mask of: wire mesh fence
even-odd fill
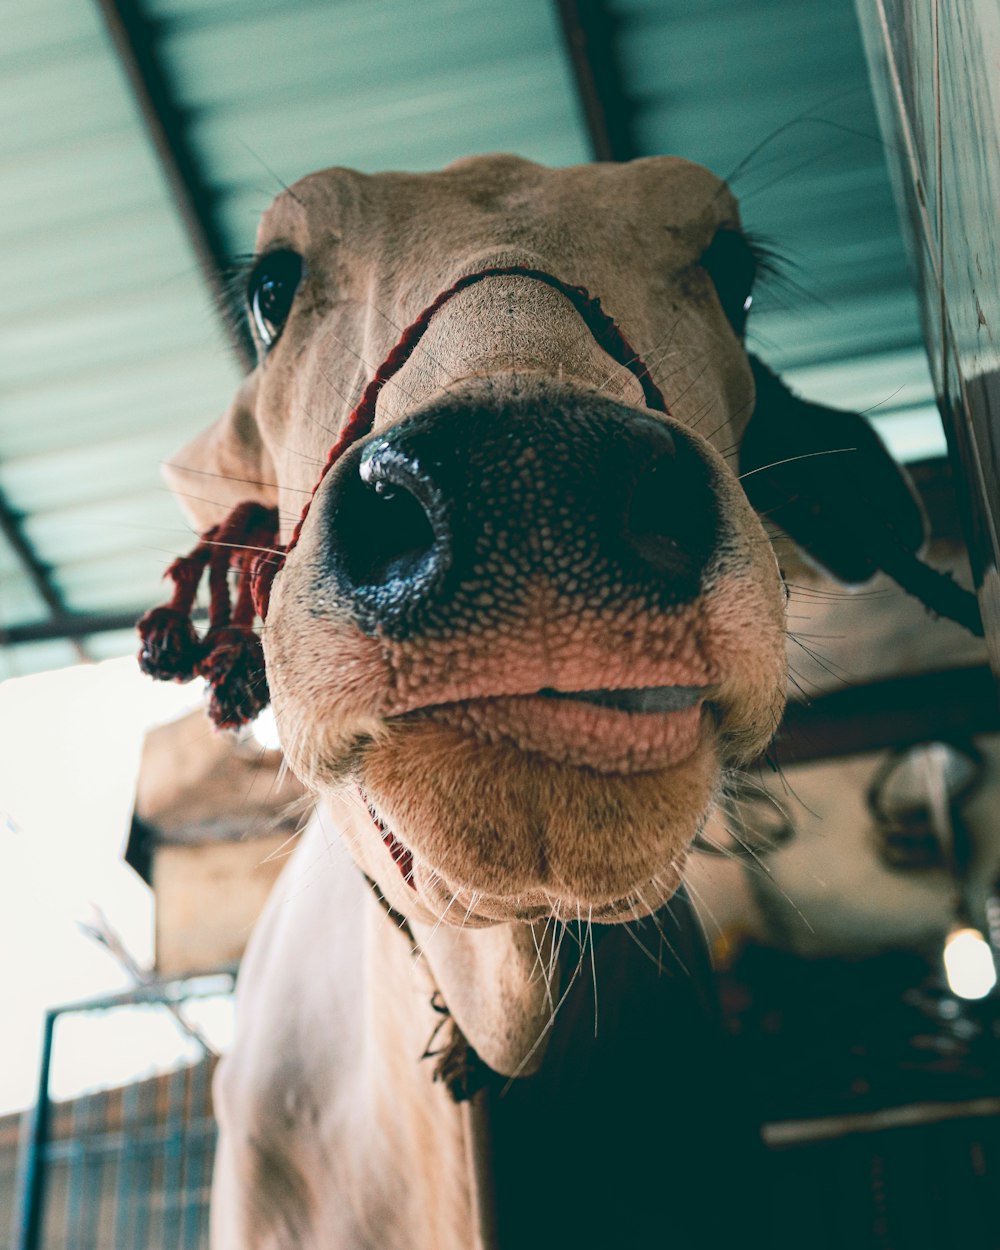
[[[217,1060],[198,1031],[183,1018],[184,1005],[208,993],[219,994],[219,986],[172,982],[51,1011],[47,1017],[38,1100],[23,1138],[20,1173],[20,1200],[12,1243],[16,1250],[201,1250],[208,1245],[209,1191],[216,1136],[211,1099],[211,1080]],[[78,1015],[100,1012],[112,1017],[118,1008],[161,1007],[180,1020],[198,1056],[149,1078],[53,1102],[51,1088],[57,1052],[57,1023]]]

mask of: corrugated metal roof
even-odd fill
[[[553,6],[534,0],[510,0],[499,6],[476,0],[339,0],[334,4],[303,0],[192,3],[188,0],[149,0],[149,12],[163,24],[163,57],[192,121],[191,140],[219,195],[224,225],[236,251],[250,251],[259,215],[283,184],[331,163],[370,171],[392,168],[429,170],[464,155],[501,150],[516,151],[541,163],[566,164],[588,160],[588,148]]]
[[[170,192],[96,5],[77,0],[6,0],[0,49],[0,243],[17,298],[0,311],[0,486],[71,612],[112,612],[154,603],[167,557],[189,545],[189,532],[159,480],[158,465],[222,410],[237,372]],[[851,0],[704,0],[612,0],[621,67],[641,153],[676,152],[733,177],[749,225],[790,258],[795,289],[762,286],[751,324],[754,345],[811,396],[840,405],[875,406],[897,445],[921,452],[938,427]],[[161,62],[174,91],[224,239],[234,252],[250,251],[257,218],[280,184],[326,164],[427,169],[476,151],[509,150],[552,165],[587,160],[588,140],[554,4],[533,0],[281,0],[144,0]],[[0,628],[44,621],[48,610],[10,547],[0,538]],[[0,675],[69,662],[75,655],[64,641],[9,647],[0,658]],[[111,632],[87,641],[94,656],[132,648],[131,636]]]
[[[0,311],[0,491],[24,519],[24,531],[72,611],[129,609],[158,595],[164,553],[185,543],[184,524],[159,482],[158,463],[216,413],[236,375],[160,171],[96,8],[76,0],[32,0],[5,5],[0,53],[0,234],[8,290],[19,294]],[[0,543],[0,627],[45,620],[47,609],[6,543]],[[0,676],[75,660],[68,644],[56,641],[4,650]],[[92,654],[119,653],[132,642],[117,635],[90,644]]]
[[[808,396],[835,406],[871,409],[883,435],[907,458],[943,452],[944,443],[921,339],[918,312],[892,196],[854,8],[850,0],[703,0],[695,6],[680,0],[614,0],[614,10],[620,21],[622,66],[636,106],[636,137],[643,152],[670,152],[696,160],[728,179],[741,201],[745,227],[774,245],[787,280],[760,283],[750,321],[749,345]]]

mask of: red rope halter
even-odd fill
[[[603,350],[639,380],[648,407],[666,413],[666,404],[648,369],[614,321],[583,287],[569,285],[543,270],[514,265],[490,267],[464,276],[437,296],[401,334],[400,339],[376,371],[329,452],[325,464],[285,547],[278,543],[279,522],[277,510],[249,500],[236,506],[224,521],[205,532],[191,553],[172,562],[165,575],[175,582],[171,601],[148,612],[138,623],[141,645],[138,658],[141,670],[157,679],[184,682],[201,675],[212,688],[208,714],[218,727],[235,728],[253,719],[269,701],[262,645],[253,627],[255,615],[266,620],[273,580],[298,541],[315,495],[329,472],[347,448],[371,430],[380,391],[407,362],[439,309],[459,292],[489,277],[523,276],[545,283],[569,299]],[[210,594],[209,629],[199,638],[191,618],[195,597],[207,568]],[[236,571],[236,604],[230,602],[230,570]]]

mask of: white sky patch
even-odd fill
[[[149,889],[121,859],[127,837],[144,732],[152,725],[170,720],[200,702],[196,687],[154,682],[140,674],[132,658],[11,680],[0,684],[0,985],[2,992],[3,1041],[0,1068],[0,1114],[32,1104],[35,1095],[44,1010],[48,1007],[130,987],[131,981],[108,953],[79,931],[76,921],[90,918],[95,903],[143,966],[152,962],[152,898]],[[139,1010],[110,1016],[103,1025],[66,1023],[57,1042],[53,1092],[63,1098],[88,1087],[119,1083],[193,1056],[168,1016],[159,1010]]]

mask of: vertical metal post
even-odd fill
[[[187,1069],[182,1068],[169,1072],[166,1077],[167,1089],[167,1111],[163,1160],[163,1222],[162,1243],[165,1250],[180,1250],[181,1220],[181,1204],[183,1200],[183,1179],[184,1111]]]
[[[139,1113],[138,1082],[133,1082],[125,1088],[122,1096],[121,1115],[122,1151],[118,1161],[115,1190],[115,1217],[113,1243],[116,1249],[141,1244],[134,1239],[135,1209],[138,1190],[138,1169],[139,1135],[137,1129],[140,1119]]]
[[[137,1111],[135,1140],[133,1144],[134,1166],[131,1175],[132,1182],[139,1197],[135,1204],[135,1217],[133,1221],[133,1240],[123,1243],[122,1250],[125,1246],[144,1247],[154,1244],[150,1235],[150,1204],[147,1197],[154,1191],[154,1179],[156,1172],[154,1153],[150,1142],[157,1123],[156,1084],[151,1081],[146,1084],[144,1093],[140,1095]]]
[[[206,1113],[205,1109],[209,1061],[204,1057],[189,1072],[189,1106],[185,1124],[184,1147],[184,1181],[181,1238],[182,1250],[198,1250],[201,1219],[205,1154],[207,1146],[204,1130]]]
[[[92,1250],[83,1236],[84,1220],[88,1206],[87,1169],[90,1136],[94,1115],[92,1095],[85,1095],[72,1101],[70,1108],[69,1138],[67,1142],[67,1177],[66,1228],[79,1237],[80,1250]]]
[[[42,1229],[47,1171],[45,1154],[48,1143],[50,1115],[49,1084],[55,1022],[59,1012],[51,1011],[45,1015],[41,1065],[35,1106],[31,1118],[24,1172],[23,1201],[15,1234],[17,1250],[40,1250],[42,1242]]]

